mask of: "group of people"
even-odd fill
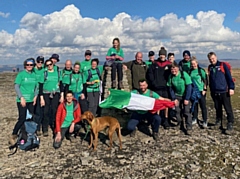
[[[17,96],[16,98],[19,116],[9,140],[10,144],[15,144],[18,132],[25,121],[27,110],[34,116],[34,119],[38,125],[37,135],[49,136],[49,127],[53,132],[55,137],[53,147],[59,148],[65,135],[79,131],[81,124],[81,114],[88,110],[96,116],[98,115],[99,103],[101,99],[101,88],[102,74],[105,67],[111,67],[111,72],[112,88],[123,89],[122,78],[123,80],[123,69],[128,69],[131,71],[132,85],[132,92],[162,100],[175,101],[175,113],[174,117],[180,126],[184,128],[182,120],[184,115],[186,122],[186,133],[191,135],[192,125],[196,123],[198,119],[198,105],[194,105],[194,114],[190,113],[191,103],[190,99],[192,88],[192,84],[194,81],[201,92],[201,97],[198,102],[202,111],[203,127],[207,128],[207,119],[206,96],[208,81],[212,98],[214,102],[216,111],[216,126],[221,125],[222,115],[222,104],[226,110],[228,122],[226,133],[232,132],[234,119],[231,105],[230,96],[234,94],[234,83],[230,72],[226,65],[223,63],[224,71],[222,71],[222,62],[217,61],[217,56],[213,51],[207,55],[210,62],[208,77],[204,69],[200,68],[196,58],[192,58],[190,53],[187,49],[183,53],[183,59],[177,64],[174,58],[174,53],[167,54],[166,49],[162,46],[159,52],[157,60],[153,51],[148,52],[149,60],[144,63],[142,52],[137,52],[134,60],[128,62],[124,62],[124,54],[118,38],[114,38],[112,43],[113,45],[108,51],[106,55],[106,61],[104,65],[99,65],[99,59],[90,57],[92,54],[90,50],[85,51],[85,60],[72,64],[71,60],[66,60],[64,69],[60,70],[56,63],[60,61],[58,54],[54,54],[44,62],[44,57],[40,56],[35,59],[30,57],[24,61],[24,70],[18,73],[14,83]],[[147,120],[152,125],[153,135],[154,139],[158,140],[158,131],[161,124],[167,129],[171,126],[170,121],[174,109],[167,109],[153,114],[146,111],[134,111],[128,123],[127,127],[133,137],[135,133],[137,125],[143,120]]]

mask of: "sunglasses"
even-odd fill
[[[43,63],[43,61],[37,61],[37,63]]]
[[[50,64],[46,64],[47,67],[50,66],[54,65],[52,63]]]
[[[26,66],[35,66],[32,64],[26,64]]]

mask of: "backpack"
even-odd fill
[[[204,69],[198,65],[198,75],[201,77],[202,83],[203,81],[205,85],[208,86],[208,78],[206,73],[205,78],[204,80],[204,77],[202,75],[201,69],[202,70],[206,71]],[[191,74],[191,73],[193,70],[193,68],[191,68],[189,74],[190,76]]]
[[[44,81],[46,81],[48,76],[48,70],[45,70],[44,73]],[[61,73],[58,66],[55,67],[57,67],[58,75],[58,82],[60,79],[61,74],[59,73]]]
[[[195,104],[199,102],[198,101],[201,97],[202,95],[195,82],[192,80],[192,89],[190,99],[191,103],[192,101],[191,112],[195,111],[194,110]],[[185,82],[185,79],[183,71],[181,70],[180,73],[181,77]],[[173,88],[173,84],[172,81],[173,75],[171,75],[171,85]]]
[[[10,151],[11,150],[15,148],[16,148],[14,152],[13,153],[8,155],[9,156],[15,154],[17,151],[18,147],[22,150],[27,151],[34,150],[32,149],[39,148],[40,142],[40,141],[36,134],[37,127],[37,123],[32,120],[33,119],[29,119],[25,121],[24,124],[20,130],[20,131],[18,135],[17,141],[14,145],[9,147]]]
[[[224,63],[226,65],[230,72],[231,76],[232,76],[232,68],[229,62],[220,62],[220,67],[221,71],[225,74]],[[210,74],[210,65],[208,68],[208,74]],[[232,77],[233,82],[237,81],[236,80],[236,79]]]
[[[88,71],[88,77],[86,81],[88,82],[92,77],[92,74],[90,68]],[[100,82],[102,79],[101,78],[101,74],[99,68],[96,68],[96,71],[98,75]]]

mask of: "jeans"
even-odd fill
[[[99,103],[100,92],[98,91],[96,92],[88,92],[88,97],[89,107],[89,111],[90,111],[92,112],[94,116],[96,116],[97,110]]]
[[[182,117],[181,116],[183,115],[185,117],[187,130],[190,129],[192,129],[192,117],[190,111],[190,100],[188,104],[189,105],[184,105],[184,99],[180,96],[176,96],[176,98],[179,102],[179,106],[176,106],[175,111],[176,109],[176,113],[177,121],[180,122],[182,121]]]
[[[231,100],[229,93],[225,92],[226,93],[212,93],[211,91],[211,96],[214,102],[214,104],[216,112],[216,119],[217,121],[221,121],[222,119],[222,105],[223,105],[226,112],[227,116],[228,123],[234,123],[234,117],[232,109]]]
[[[198,118],[198,106],[200,106],[202,113],[202,117],[204,122],[207,122],[207,114],[206,99],[206,95],[202,95],[201,98],[202,99],[199,99],[198,103],[196,103],[194,107],[193,118],[196,119]]]
[[[33,116],[34,112],[34,109],[33,102],[27,102],[25,107],[22,107],[21,103],[19,102],[17,102],[18,113],[19,115],[18,120],[14,127],[12,134],[13,135],[17,135],[18,133],[18,132],[26,120],[27,109],[28,111],[29,109],[29,111]]]
[[[53,98],[50,97],[50,94],[45,94],[43,95],[45,103],[44,110],[44,117],[42,121],[42,128],[43,132],[47,132],[48,130],[48,124],[54,131],[55,123],[56,113],[59,103],[60,95],[59,93],[55,93],[53,96]]]
[[[61,128],[61,141],[60,142],[56,142],[54,138],[53,144],[53,147],[56,149],[61,147],[62,142],[65,136],[68,136],[72,133],[69,133],[70,125],[69,127],[63,128]],[[75,124],[73,133],[75,133],[79,131],[81,127],[81,125],[77,123],[78,124]]]
[[[156,114],[153,114],[149,112],[148,112],[144,114],[140,114],[136,112],[133,112],[133,113],[130,120],[129,121],[127,125],[127,129],[130,131],[132,131],[136,129],[136,127],[139,123],[140,122],[145,119],[149,120],[148,121],[149,124],[150,122],[152,129],[152,131],[158,133],[159,131],[159,127],[161,123],[161,119],[159,115],[155,113]]]
[[[114,80],[116,80],[116,72],[117,70],[118,81],[122,81],[123,78],[122,63],[118,62],[112,62],[114,63],[110,66],[112,67],[111,72],[111,78],[112,82]]]

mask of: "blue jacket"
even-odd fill
[[[227,66],[224,63],[223,65],[225,72],[226,73],[222,72],[222,71],[220,67],[221,62],[217,61],[216,65],[209,65],[208,70],[209,68],[209,83],[210,91],[214,93],[224,93],[228,91],[230,89],[234,90],[235,86],[235,85],[232,78],[231,73]],[[214,73],[214,69],[215,67],[215,71]]]

